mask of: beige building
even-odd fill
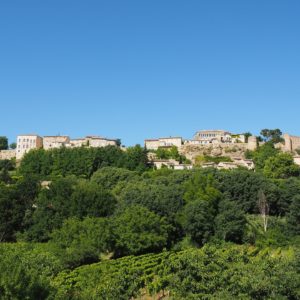
[[[151,161],[151,163],[156,169],[160,169],[164,167],[169,169],[180,170],[184,170],[191,169],[194,167],[190,164],[181,164],[177,161],[173,159],[163,160],[159,159],[155,159]]]
[[[283,136],[284,140],[284,148],[282,148],[286,151],[293,152],[298,149],[300,150],[300,137],[298,136],[292,136],[288,134],[284,134]]]
[[[231,133],[223,130],[203,130],[196,132],[196,134],[194,136],[194,140],[199,142],[200,144],[219,143],[231,143],[232,138],[231,137]]]
[[[10,160],[14,158],[16,158],[16,151],[15,149],[13,150],[0,150],[0,160]]]
[[[43,139],[43,148],[46,150],[57,148],[61,148],[61,147],[65,146],[70,143],[70,138],[67,136],[44,136]]]
[[[146,139],[144,143],[147,150],[156,150],[161,147],[170,147],[175,146],[178,148],[182,147],[183,141],[181,137],[164,137],[166,138],[150,139]]]
[[[85,138],[73,139],[70,140],[68,144],[65,145],[68,147],[83,147],[81,146],[97,148],[100,147],[105,147],[110,145],[115,146],[119,145],[116,139],[109,139],[97,136],[86,136]]]
[[[118,144],[116,139],[109,139],[97,136],[87,136],[86,138],[87,144],[91,147],[100,147],[113,146],[117,146],[117,144]]]
[[[33,149],[38,149],[43,147],[43,139],[39,136],[34,134],[30,134],[28,135],[19,135],[17,138],[16,158],[19,160],[20,159],[28,152]]]

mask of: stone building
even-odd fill
[[[61,148],[61,147],[65,146],[70,143],[70,138],[67,136],[44,136],[43,139],[43,148],[46,150],[57,148]]]
[[[283,136],[284,140],[284,145],[283,150],[286,151],[293,152],[297,150],[298,148],[300,151],[300,137],[298,136],[292,136],[288,134],[284,134]]]
[[[118,144],[117,140],[115,139],[109,139],[97,136],[87,136],[86,138],[87,144],[91,147],[100,147],[113,146],[117,146]]]
[[[165,147],[169,148],[170,147],[175,146],[178,148],[182,147],[183,141],[181,137],[164,137],[166,138],[150,139],[146,139],[144,143],[147,150],[156,150],[161,147]]]
[[[26,153],[33,149],[38,149],[43,147],[43,141],[42,137],[39,136],[34,134],[30,134],[26,135],[20,135],[17,137],[17,141],[16,156],[17,160],[21,159],[25,154]]]
[[[81,147],[83,146],[88,147],[92,147],[96,148],[101,147],[105,147],[110,145],[114,146],[118,146],[118,141],[115,139],[109,139],[97,136],[86,136],[85,138],[73,139],[72,138],[66,146],[71,148],[74,147]]]
[[[198,141],[200,144],[219,143],[230,143],[232,142],[231,133],[227,131],[221,130],[203,130],[196,132],[196,134],[194,136],[194,141]]]
[[[16,158],[16,150],[14,149],[10,149],[12,150],[0,150],[0,160],[10,160],[14,158]]]

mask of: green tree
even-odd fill
[[[300,174],[300,167],[295,164],[291,155],[287,153],[279,153],[275,156],[271,157],[270,158],[266,160],[263,172],[266,177],[277,179],[283,179],[288,178],[294,176],[299,176]]]
[[[9,146],[9,148],[14,150],[15,148],[16,150],[17,144],[15,142],[13,144],[12,142]]]
[[[24,229],[24,221],[27,211],[32,207],[34,199],[37,194],[39,189],[37,181],[33,178],[29,177],[28,178],[22,179],[16,184],[12,186],[5,186],[0,184],[0,242],[7,241],[14,241],[16,237],[16,233]]]
[[[130,170],[132,170],[143,171],[147,169],[148,158],[147,157],[147,151],[139,145],[137,145],[133,147],[128,147],[126,152],[125,167]]]
[[[8,148],[8,141],[7,137],[3,136],[0,136],[0,150],[7,150]]]
[[[247,158],[253,159],[254,161],[256,170],[263,170],[264,167],[267,160],[272,157],[276,156],[279,152],[279,150],[275,148],[273,144],[269,142],[268,142],[263,145],[259,147],[258,148],[257,150],[253,151],[248,151],[247,154]]]
[[[166,222],[165,219],[160,217],[146,208],[138,205],[126,208],[124,212],[114,217],[112,221],[112,227],[114,239],[115,256],[119,257],[126,255],[137,255],[145,253],[161,251],[167,244],[169,227]]]
[[[287,215],[287,223],[289,231],[290,232],[293,234],[298,235],[300,234],[300,195],[296,195],[293,199],[289,209],[289,213]]]
[[[123,168],[109,167],[103,167],[94,173],[92,177],[91,176],[91,181],[96,183],[101,186],[109,190],[114,188],[117,184],[119,182],[125,181],[126,183],[132,180],[137,179],[138,175],[138,173],[137,172],[128,170]]]
[[[99,261],[101,253],[106,254],[111,248],[112,241],[111,240],[111,235],[109,223],[109,220],[104,218],[93,218],[87,217],[82,220],[75,218],[66,219],[60,229],[55,229],[51,235],[50,244],[64,265],[69,268],[73,268],[80,265]]]
[[[214,219],[216,215],[216,211],[211,201],[202,199],[198,199],[187,204],[184,209],[182,218],[182,225],[185,232],[187,234],[191,237],[193,241],[200,245],[205,244],[214,233]]]
[[[234,202],[225,198],[221,203],[220,201],[218,214],[215,219],[215,232],[217,237],[225,241],[229,241],[238,243],[242,242],[243,237],[246,226],[246,220],[244,211]]]
[[[278,143],[283,141],[282,137],[282,133],[280,129],[262,129],[260,133],[262,137],[263,137],[265,141],[273,143],[273,144]]]

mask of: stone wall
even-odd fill
[[[0,153],[0,160],[10,160],[16,157],[16,150],[1,150]]]
[[[284,149],[286,151],[293,152],[297,149],[300,149],[300,137],[296,136],[292,136],[288,134],[284,134],[283,137],[285,142]]]

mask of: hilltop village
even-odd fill
[[[261,141],[255,136],[244,134],[234,134],[224,130],[200,130],[195,133],[192,139],[184,139],[181,137],[164,137],[152,139],[145,139],[144,146],[148,153],[148,158],[149,162],[154,168],[159,169],[163,167],[178,170],[187,169],[191,169],[195,166],[204,168],[211,167],[219,169],[234,169],[239,167],[243,167],[253,171],[255,167],[253,160],[247,159],[246,155],[247,151],[254,151],[259,146],[265,143]],[[25,154],[34,149],[41,149],[50,150],[64,147],[69,148],[86,147],[97,148],[110,146],[121,147],[122,150],[126,151],[126,147],[122,146],[119,139],[113,139],[96,136],[87,136],[82,138],[72,139],[68,136],[46,136],[42,137],[36,134],[26,134],[17,136],[16,149],[0,150],[0,160],[9,159],[15,159],[19,161],[23,158]],[[296,164],[300,165],[300,157],[299,153],[300,145],[300,137],[283,134],[282,141],[274,146],[282,151],[292,153]]]

